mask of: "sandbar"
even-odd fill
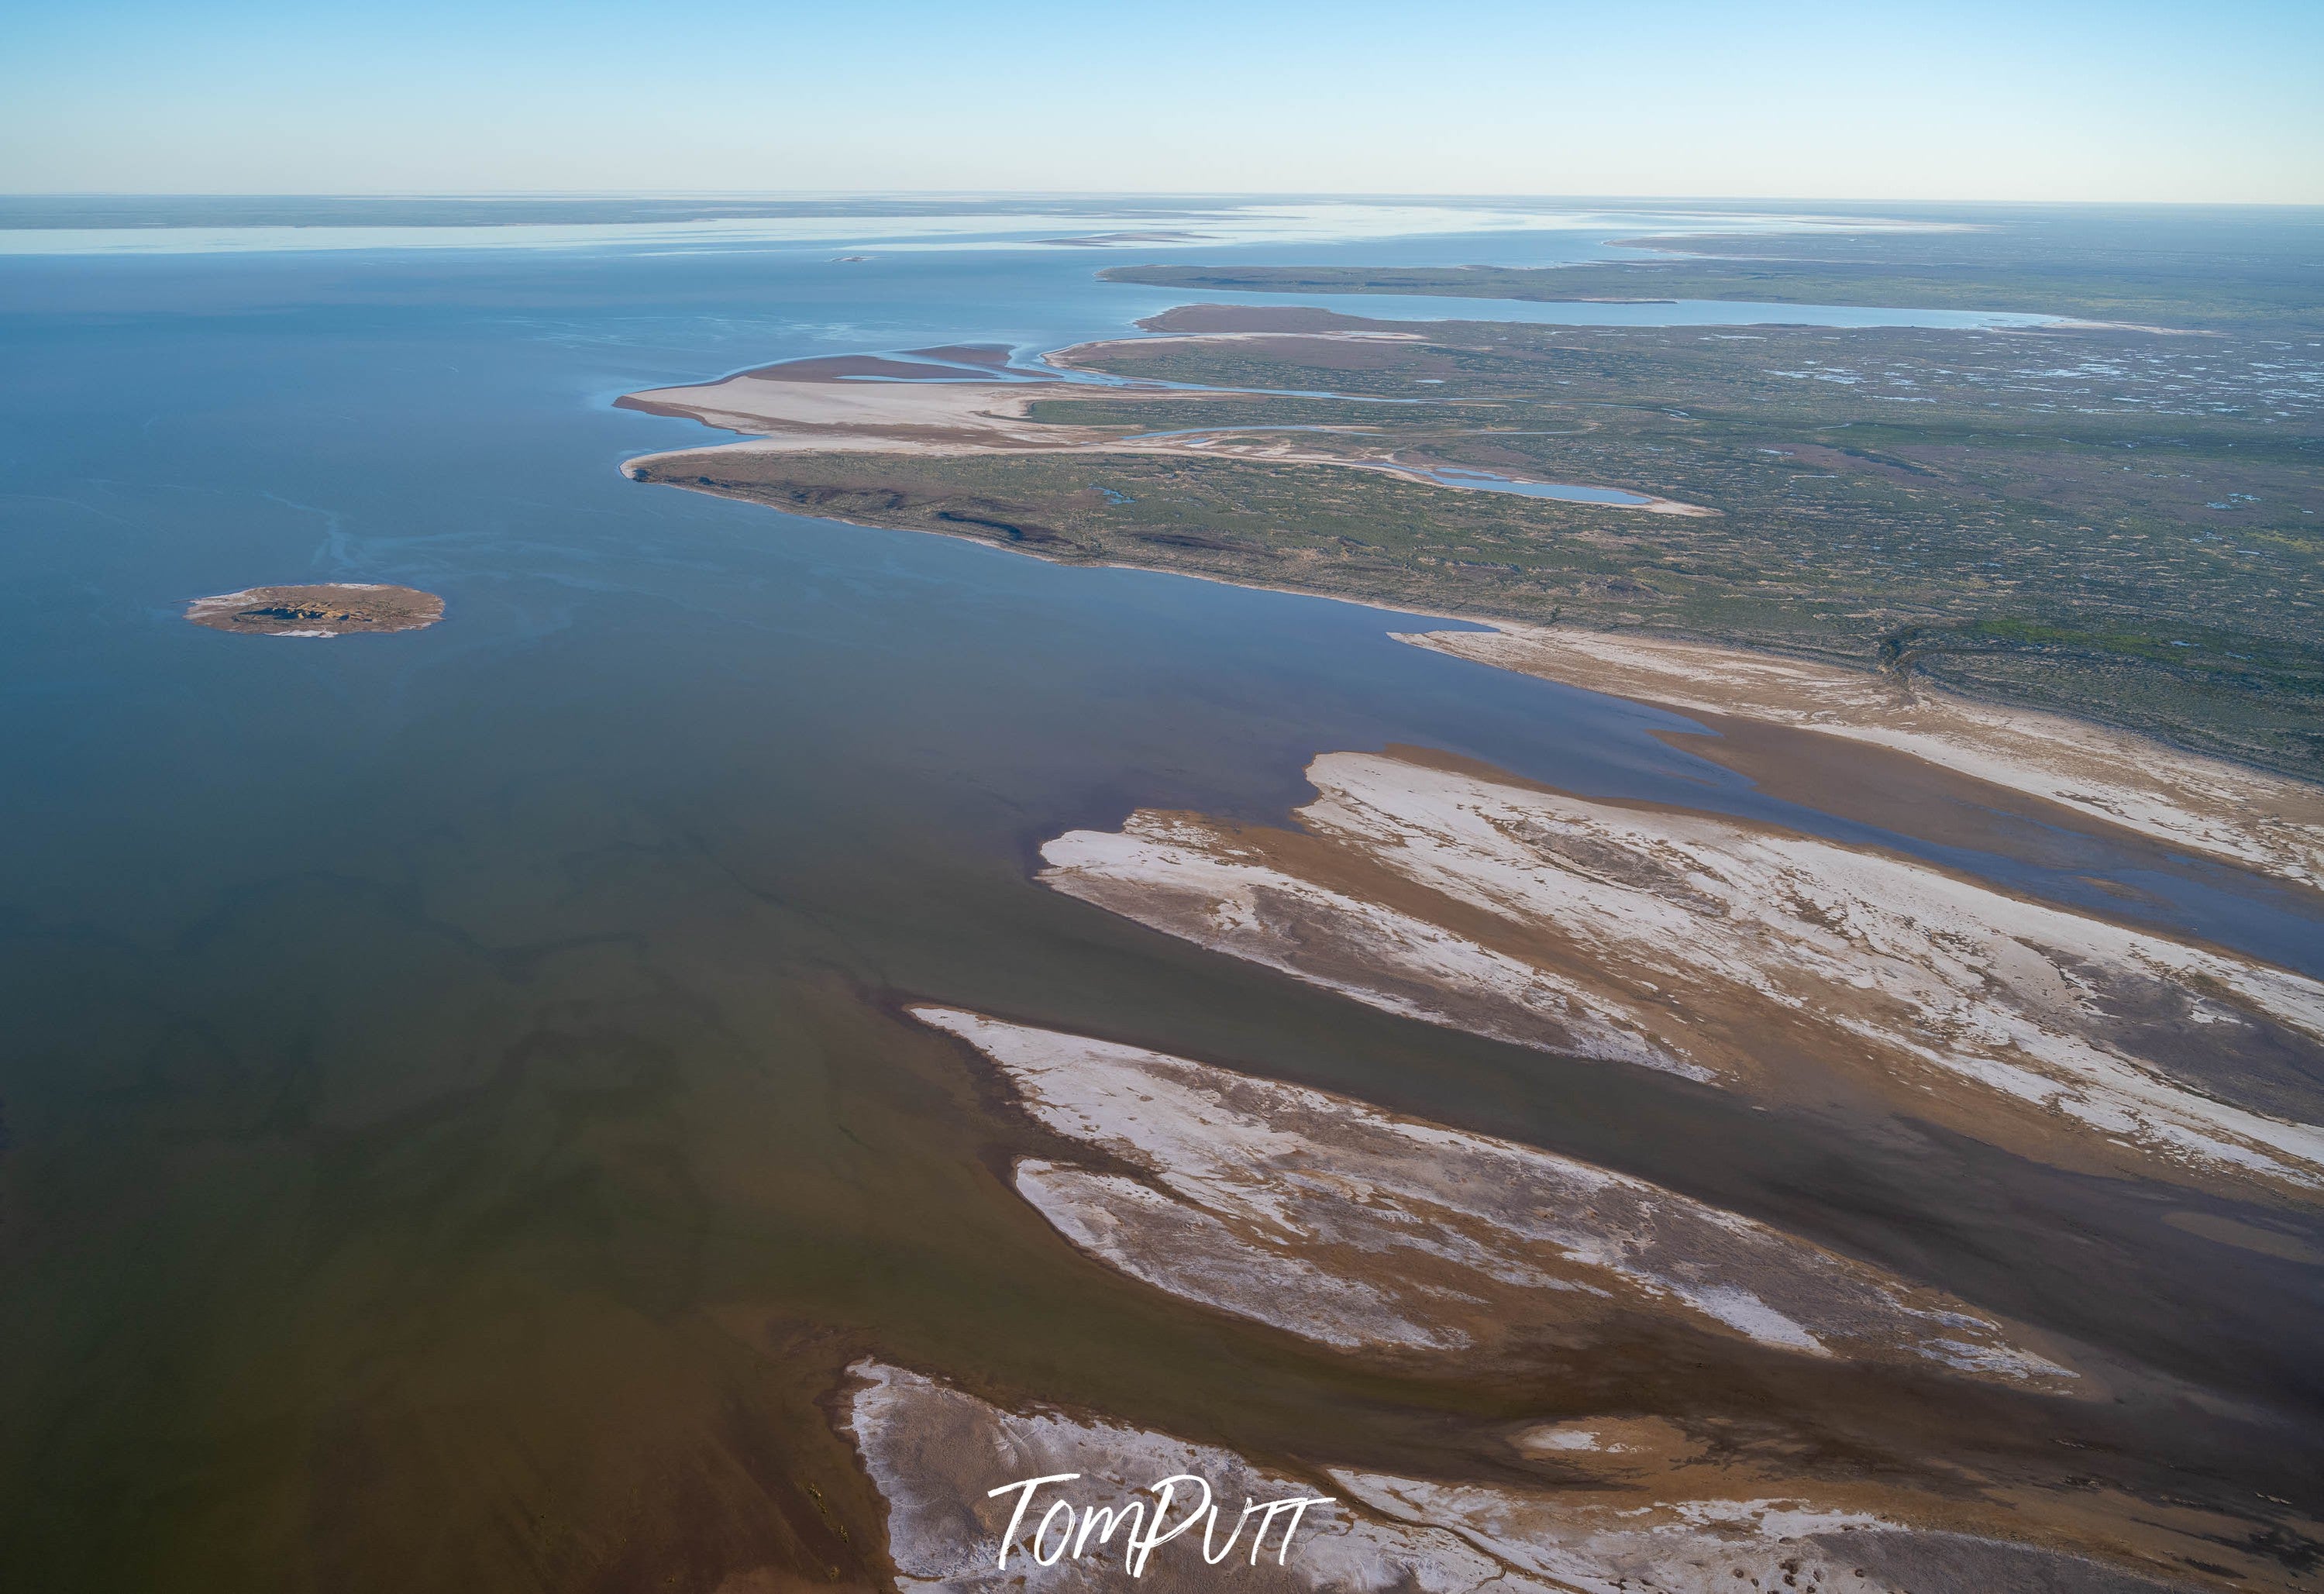
[[[2062,714],[1968,698],[1918,681],[1703,641],[1645,634],[1499,622],[1497,631],[1406,633],[1399,640],[1452,656],[1680,711],[1813,734],[1793,740],[1786,756],[1811,751],[1824,778],[1744,747],[1730,757],[1711,738],[1691,739],[1690,750],[1774,782],[1781,794],[1824,806],[1848,798],[1849,780],[1831,755],[1835,742],[1907,756],[1931,769],[2029,800],[2021,811],[2045,822],[2130,833],[2151,843],[2197,852],[2312,890],[2324,889],[2324,788],[2162,744],[2150,738]],[[1848,815],[1880,822],[1872,811]]]
[[[1763,825],[1658,804],[1587,799],[1422,749],[1320,756],[1306,771],[1321,796],[1296,813],[1297,830],[1141,810],[1118,832],[1072,831],[1043,847],[1045,883],[1139,922],[1390,1011],[1548,1051],[1660,1071],[1761,1100],[1812,1102],[1837,1084],[2003,1148],[2068,1167],[2170,1180],[2239,1195],[2314,1200],[2324,1193],[2324,1143],[2312,1081],[2324,1068],[2324,983],[2246,957],[2008,894],[1911,858]]]
[[[2070,1392],[2077,1376],[1968,1304],[1655,1184],[1531,1147],[1397,1116],[1351,1099],[1129,1046],[1010,1023],[959,1009],[918,1007],[915,1018],[968,1041],[1001,1070],[1029,1112],[1047,1128],[1143,1172],[1144,1179],[1056,1159],[1019,1159],[1015,1188],[1079,1249],[1171,1293],[1345,1351],[1427,1358],[1456,1353],[1472,1369],[1546,1330],[1618,1339],[1623,1318],[1645,1316],[1794,1355],[1895,1363],[2043,1391]]]

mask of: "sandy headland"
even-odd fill
[[[445,605],[440,596],[409,587],[382,584],[335,583],[254,588],[193,600],[184,615],[191,623],[227,631],[300,638],[327,638],[350,634],[400,631],[424,628],[442,620]]]
[[[1384,473],[1448,493],[1484,492],[1488,487],[1437,476],[1451,462],[1424,458],[1391,446],[1335,452],[1301,444],[1299,436],[1326,429],[1348,438],[1367,434],[1361,424],[1325,428],[1257,428],[1223,423],[1217,428],[1141,434],[1132,426],[1080,426],[1032,419],[1033,406],[1049,401],[1101,400],[1114,403],[1202,401],[1211,391],[1132,381],[1074,380],[1065,373],[1117,345],[1102,341],[1056,352],[1037,367],[1011,364],[1006,349],[923,349],[891,355],[820,357],[779,363],[705,383],[642,391],[618,398],[615,407],[694,419],[747,439],[714,447],[661,451],[628,459],[621,468],[632,479],[685,486],[715,485],[701,465],[734,454],[1192,454]],[[1416,341],[1417,331],[1370,329],[1353,322],[1291,334],[1247,329],[1157,335],[1163,341],[1264,340],[1276,355],[1299,352],[1272,346],[1303,342],[1332,345]],[[1651,513],[1700,515],[1716,511],[1651,494],[1605,506]]]

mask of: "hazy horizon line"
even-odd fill
[[[1802,205],[1840,206],[1987,206],[2001,208],[2044,207],[2285,210],[2324,210],[2324,200],[2008,198],[1956,195],[1939,198],[1861,194],[1840,195],[1607,192],[1558,193],[1527,190],[1430,190],[1340,189],[1189,189],[893,188],[775,189],[586,188],[488,189],[113,189],[61,188],[54,189],[0,189],[0,199],[488,199],[650,198],[706,200],[962,199],[1072,199],[1127,198],[1260,203],[1298,200],[1358,200],[1444,203]]]

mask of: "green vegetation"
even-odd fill
[[[832,516],[989,538],[1056,558],[1140,564],[1480,616],[1651,627],[1933,677],[1963,689],[2088,714],[2310,776],[2324,773],[2324,353],[2313,339],[2166,337],[2113,330],[2026,332],[1710,328],[1607,329],[1429,322],[1413,343],[1296,336],[1119,343],[1090,356],[1116,373],[1277,393],[1052,401],[1036,418],[1137,432],[1219,427],[1221,447],[1481,467],[1525,477],[1628,488],[1719,511],[1687,516],[1438,488],[1379,471],[1218,455],[696,456],[665,462],[659,477]],[[1234,433],[1231,428],[1321,426],[1357,430]]]
[[[2293,331],[2324,329],[2324,241],[2312,220],[2222,216],[2207,230],[2215,246],[2190,252],[2177,235],[2162,242],[2134,217],[2082,217],[2070,223],[2002,214],[1989,226],[1927,230],[1756,234],[1633,239],[1627,247],[1652,252],[1651,257],[1534,268],[1479,266],[1433,268],[1143,265],[1102,272],[1108,280],[1204,291],[1413,294],[1531,300],[1696,299],[2015,311],[2193,328]]]

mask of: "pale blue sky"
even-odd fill
[[[890,0],[841,6],[720,0],[659,6],[592,0],[406,0],[401,4],[16,0],[0,40],[0,191],[333,192],[571,189],[1272,191],[2324,202],[2324,113],[2314,82],[2324,56],[2324,3],[1907,5],[1498,4],[986,5]]]

